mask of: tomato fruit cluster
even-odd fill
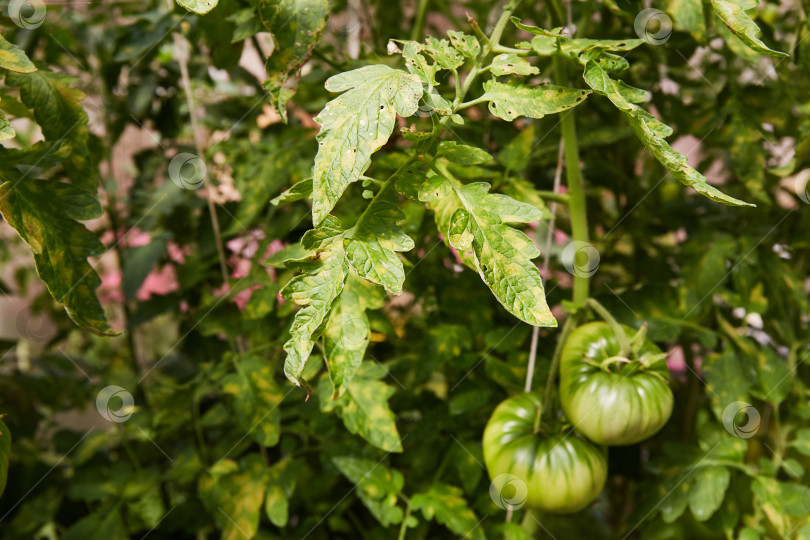
[[[603,322],[592,322],[579,327],[571,333],[562,350],[560,358],[560,400],[564,411],[573,428],[565,431],[547,430],[541,421],[543,406],[540,396],[534,393],[525,393],[508,398],[495,409],[484,431],[483,442],[484,458],[491,480],[505,474],[525,484],[525,500],[513,502],[548,512],[571,513],[585,508],[598,496],[604,486],[607,474],[606,445],[629,445],[648,438],[662,428],[672,413],[673,395],[668,385],[669,374],[664,355],[656,345],[628,327],[620,326],[627,339],[620,340],[613,327]],[[621,346],[632,341],[632,351],[624,351]]]
[[[534,393],[525,393],[511,397],[499,404],[486,427],[483,440],[484,459],[490,476],[494,479],[503,474],[513,475],[526,485],[526,504],[532,507],[559,513],[575,512],[587,506],[601,491],[605,483],[607,470],[606,456],[604,450],[572,433],[544,436],[537,433],[542,412],[541,397]]]

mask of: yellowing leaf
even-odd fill
[[[313,179],[313,223],[318,226],[335,205],[348,185],[358,180],[370,165],[371,154],[385,144],[393,130],[397,114],[404,117],[411,116],[416,112],[423,90],[419,77],[380,64],[365,67],[330,77],[326,83],[327,90],[344,94],[329,102],[315,119],[322,126],[318,135],[319,149],[315,159]]]
[[[76,324],[101,335],[115,335],[106,322],[104,311],[96,296],[95,291],[101,283],[99,276],[87,261],[88,257],[99,255],[104,252],[104,247],[94,234],[76,220],[91,220],[101,215],[101,207],[94,195],[66,183],[28,179],[17,175],[0,186],[0,213],[30,247],[33,253],[38,274],[54,298],[65,306],[67,313]],[[7,169],[2,176],[9,177]]]
[[[385,300],[385,294],[381,288],[350,273],[339,299],[334,304],[324,332],[325,342],[325,359],[329,369],[329,375],[337,395],[342,393],[343,387],[350,382],[362,363],[371,335],[370,325],[365,310],[381,308]]]
[[[7,70],[22,73],[29,73],[37,70],[36,66],[28,59],[23,50],[6,40],[0,34],[0,67]]]
[[[759,28],[746,11],[757,7],[759,0],[710,0],[714,11],[727,27],[744,43],[753,50],[770,56],[785,57],[790,56],[783,52],[771,49],[757,37],[760,32]]]
[[[207,14],[209,12],[218,5],[218,0],[176,0],[178,4],[188,10],[201,15]]]
[[[250,437],[263,446],[273,446],[278,443],[280,435],[280,421],[281,415],[279,407],[284,395],[273,379],[273,370],[269,361],[257,356],[247,355],[236,360],[237,373],[228,375],[222,379],[222,388],[224,392],[233,396],[232,406],[240,426]]]
[[[274,49],[267,61],[266,66],[269,78],[265,85],[271,96],[273,104],[286,122],[287,118],[286,103],[296,92],[301,69],[309,57],[325,26],[329,10],[328,0],[261,0],[259,14],[263,25],[274,37]]]
[[[296,313],[290,332],[292,337],[284,344],[284,350],[288,352],[285,362],[284,371],[289,380],[302,387],[301,375],[313,347],[313,336],[325,321],[334,301],[343,289],[349,267],[340,234],[342,233],[336,219],[330,217],[321,228],[309,232],[303,239],[304,247],[318,251],[303,275],[296,276],[281,291],[282,297],[305,307]]]
[[[401,293],[405,277],[403,265],[396,252],[408,251],[414,248],[414,242],[397,226],[406,218],[397,205],[393,190],[387,190],[379,194],[360,217],[356,225],[346,233],[344,244],[347,259],[357,273],[365,279],[384,286],[387,291],[393,294]]]
[[[551,85],[547,85],[539,87],[527,87],[519,83],[501,83],[491,79],[483,84],[484,92],[480,99],[489,101],[489,109],[492,114],[507,121],[511,121],[520,116],[524,116],[537,119],[572,108],[581,103],[591,91],[581,90]]]
[[[462,260],[476,270],[499,301],[510,313],[533,326],[557,326],[556,321],[547,305],[542,281],[538,268],[531,260],[540,254],[530,239],[523,233],[507,225],[507,223],[528,223],[539,220],[543,211],[528,204],[520,202],[504,195],[489,193],[490,185],[485,183],[474,183],[462,186],[454,181],[433,177],[432,182],[442,182],[442,188],[436,189],[436,193],[448,193],[432,202],[430,206],[436,213],[436,221],[447,241],[456,247]]]

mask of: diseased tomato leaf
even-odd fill
[[[344,388],[352,379],[362,363],[371,335],[370,323],[366,314],[366,309],[377,309],[383,307],[386,297],[383,289],[363,279],[358,278],[354,273],[350,272],[339,298],[334,304],[324,331],[325,343],[325,358],[329,371],[329,375],[335,390],[335,395],[341,395]]]
[[[764,54],[777,57],[788,57],[787,53],[771,49],[757,37],[760,32],[759,27],[745,11],[756,8],[759,4],[759,0],[711,0],[711,4],[716,14],[723,22],[742,42],[755,51]]]
[[[203,15],[208,13],[217,6],[219,0],[176,0],[179,5],[190,11],[200,15]]]
[[[288,121],[286,103],[296,92],[301,69],[307,60],[325,27],[329,11],[329,0],[261,0],[259,14],[263,27],[274,36],[274,48],[266,63],[268,77],[265,86],[270,93],[272,102],[284,121]]]
[[[285,396],[274,380],[274,370],[270,361],[254,355],[241,355],[234,359],[237,371],[224,377],[222,381],[222,390],[233,397],[232,406],[237,420],[242,429],[254,440],[263,446],[270,447],[278,443],[281,429],[280,424],[281,412],[278,406]]]
[[[410,251],[414,246],[413,241],[397,225],[405,220],[405,216],[396,204],[396,198],[393,189],[385,189],[387,191],[379,193],[366,209],[352,229],[346,231],[344,245],[347,259],[358,275],[370,281],[384,286],[389,293],[401,294],[405,276],[403,265],[396,252]]]
[[[403,488],[404,482],[403,476],[399,471],[391,469],[380,463],[371,460],[346,456],[332,457],[332,461],[345,477],[356,486],[356,494],[376,519],[385,527],[401,523],[403,516],[402,509],[397,506],[397,497]]]
[[[0,186],[0,213],[30,247],[33,253],[38,274],[54,298],[64,305],[69,316],[76,324],[101,335],[117,335],[108,326],[104,312],[95,292],[102,282],[86,258],[102,254],[105,250],[98,237],[77,221],[91,220],[101,215],[102,209],[94,195],[66,183],[28,179],[18,174],[14,177],[7,168],[1,176],[8,180]]]
[[[36,71],[36,67],[25,54],[23,50],[8,41],[0,34],[0,68],[6,69],[10,71],[21,73],[28,73]]]
[[[468,506],[461,489],[442,483],[434,483],[427,491],[415,494],[411,500],[411,506],[413,510],[420,510],[425,519],[430,520],[434,519],[449,529],[456,535],[477,540],[485,540],[484,530],[479,527],[480,522],[476,515]]]
[[[696,170],[688,165],[687,157],[673,149],[664,139],[673,133],[671,129],[635,103],[641,101],[641,93],[645,92],[613,79],[592,59],[583,59],[584,63],[583,77],[588,85],[596,92],[607,97],[619,109],[624,113],[628,123],[638,138],[650,151],[653,155],[676,179],[709,199],[732,206],[756,206],[727,195],[708,183],[707,179]]]
[[[542,218],[542,210],[504,195],[489,193],[489,184],[479,182],[465,185],[435,175],[424,184],[432,184],[425,194],[432,197],[428,205],[436,212],[436,221],[447,243],[455,248],[464,262],[477,271],[499,301],[510,313],[529,324],[537,326],[556,326],[556,322],[546,302],[542,280],[538,268],[530,261],[540,254],[532,241],[523,233],[507,225],[507,223],[530,223]]]
[[[304,273],[293,278],[281,291],[282,297],[304,307],[295,316],[290,332],[292,337],[284,344],[284,350],[288,353],[285,361],[284,372],[288,379],[298,386],[302,386],[301,376],[314,344],[315,335],[327,317],[334,301],[343,289],[349,267],[343,247],[342,230],[337,219],[330,216],[320,228],[308,232],[302,241],[305,248],[317,251],[315,255],[304,268]]]
[[[322,126],[318,135],[319,149],[315,159],[313,179],[313,223],[318,226],[335,205],[349,184],[356,181],[370,167],[371,154],[385,144],[393,130],[397,114],[407,118],[415,113],[423,93],[422,84],[417,76],[379,64],[368,66],[334,76],[327,80],[326,89],[332,92],[346,92],[327,104],[315,119]]]
[[[527,87],[517,82],[501,83],[491,78],[483,84],[484,92],[480,99],[490,102],[489,107],[490,112],[499,118],[509,121],[521,116],[540,119],[547,115],[561,112],[579,105],[591,91],[562,87],[554,85],[546,85],[539,87]]]

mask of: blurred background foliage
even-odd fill
[[[13,439],[7,485],[0,501],[0,537],[9,539],[226,538],[450,538],[524,538],[519,515],[509,517],[492,502],[479,444],[484,424],[498,402],[523,388],[532,328],[507,314],[473,272],[462,267],[438,238],[433,218],[419,202],[403,201],[404,229],[417,245],[406,255],[405,293],[368,312],[373,336],[351,397],[334,401],[317,348],[305,374],[315,387],[311,399],[284,379],[282,368],[294,308],[276,295],[293,274],[283,261],[311,224],[309,200],[274,206],[269,201],[311,173],[317,127],[312,119],[330,98],[323,81],[336,73],[370,64],[401,65],[401,57],[386,55],[388,40],[443,36],[449,28],[469,32],[468,15],[487,32],[500,12],[492,2],[435,0],[329,2],[328,16],[292,60],[273,47],[289,39],[275,9],[318,10],[325,1],[223,0],[204,17],[164,2],[50,2],[41,28],[21,28],[3,13],[2,37],[24,50],[44,74],[65,74],[63,98],[87,113],[85,150],[87,161],[75,171],[46,131],[77,111],[66,105],[45,122],[32,113],[11,73],[0,88],[0,107],[17,134],[3,145],[3,164],[28,163],[45,179],[99,184],[103,216],[87,223],[107,248],[91,261],[102,279],[98,296],[118,337],[101,337],[77,328],[36,277],[30,254],[11,228],[1,224],[0,411]],[[591,292],[626,325],[650,324],[650,336],[669,352],[676,411],[663,431],[640,445],[611,449],[609,484],[595,505],[575,516],[542,516],[537,538],[810,538],[810,448],[808,259],[810,138],[810,2],[764,2],[751,12],[771,48],[791,53],[787,59],[756,54],[730,33],[706,1],[670,0],[650,4],[671,16],[675,29],[664,43],[636,48],[621,79],[651,93],[646,107],[674,128],[673,145],[722,190],[758,207],[732,208],[708,201],[675,182],[634,137],[616,107],[595,96],[576,109],[592,243],[601,257]],[[490,181],[498,191],[513,176],[537,205],[552,188],[560,138],[557,116],[505,124],[480,107],[465,112],[465,125],[453,127],[453,138],[486,148],[499,164],[460,169],[464,179]],[[577,37],[635,39],[634,20],[649,2],[571,2]],[[559,260],[570,230],[566,208],[560,204],[545,291],[556,314],[571,295],[571,278]],[[196,153],[200,146],[208,172],[205,191],[181,189],[168,178],[168,165],[178,152]],[[126,422],[108,423],[93,408],[100,389],[117,384],[134,395],[135,411]],[[761,417],[755,437],[734,437],[721,423],[723,408],[735,400],[753,404]],[[395,131],[368,174],[379,177],[394,171],[408,142]],[[534,384],[543,385],[558,331],[542,329]],[[526,1],[516,12],[523,21],[550,28],[548,3]],[[351,185],[335,213],[350,220],[366,205],[360,184]],[[19,152],[54,143],[52,158],[33,164]],[[531,36],[509,25],[503,43],[517,43]],[[210,208],[222,234],[224,257],[219,255]],[[530,232],[543,247],[547,230],[543,223]],[[400,125],[430,126],[430,118],[413,117]],[[540,81],[553,71],[549,62],[540,61]],[[192,101],[184,91],[183,70],[188,69]]]

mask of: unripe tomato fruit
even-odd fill
[[[644,341],[635,359],[619,358],[620,345],[611,327],[605,322],[592,322],[574,329],[562,350],[560,362],[560,400],[566,415],[576,429],[596,443],[614,446],[629,445],[648,438],[661,429],[671,416],[673,405],[673,394],[669,386],[669,372],[665,357],[657,346],[649,340]],[[629,339],[633,337],[635,331],[622,325]]]
[[[512,475],[525,484],[526,506],[553,513],[570,513],[578,511],[589,505],[601,492],[606,481],[607,469],[605,451],[572,432],[545,436],[538,432],[542,407],[540,396],[534,393],[525,393],[509,398],[498,405],[485,428],[483,440],[484,458],[491,480],[503,474]]]

